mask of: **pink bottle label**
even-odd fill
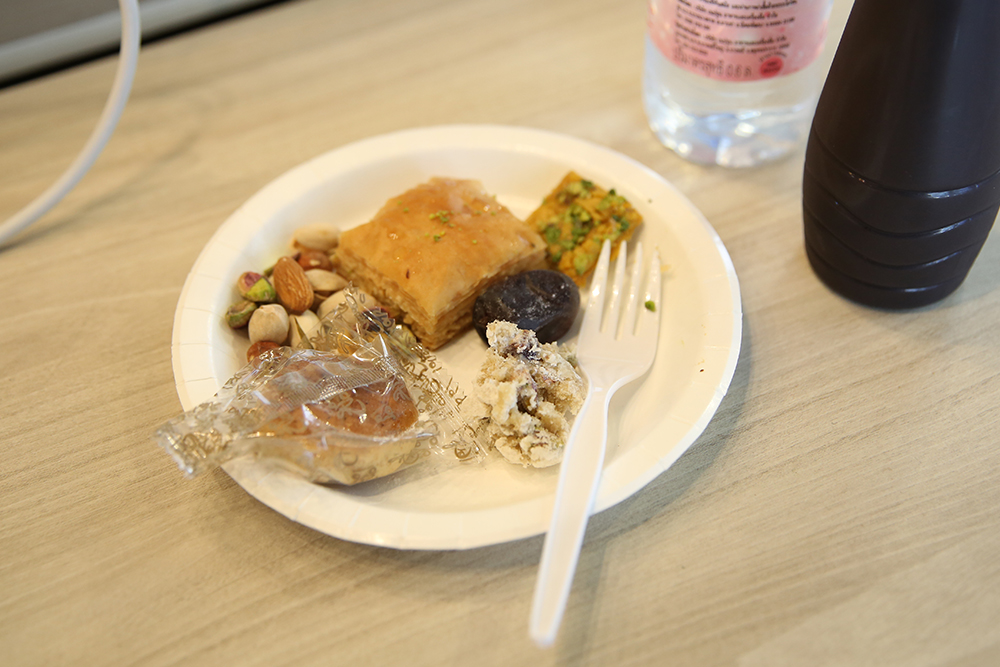
[[[810,65],[822,51],[830,9],[830,0],[650,0],[648,22],[650,37],[664,57],[682,68],[709,78],[724,81],[753,81],[792,73]]]

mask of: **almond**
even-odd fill
[[[314,298],[313,289],[302,267],[291,257],[286,256],[279,259],[273,268],[272,280],[279,302],[292,314],[299,314],[311,308]]]

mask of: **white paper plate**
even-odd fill
[[[649,375],[618,393],[612,404],[608,453],[596,505],[599,512],[629,497],[670,466],[702,433],[729,387],[738,359],[742,322],[738,281],[726,248],[699,211],[658,174],[617,152],[574,138],[532,129],[495,126],[444,126],[403,131],[368,139],[334,150],[292,169],[257,193],[223,224],[204,249],[187,278],[176,310],[171,353],[178,394],[185,411],[210,398],[244,364],[247,341],[227,328],[221,317],[234,297],[235,280],[243,271],[264,269],[286,250],[292,230],[303,224],[328,220],[348,228],[364,222],[388,199],[433,176],[475,178],[518,216],[526,217],[570,169],[627,197],[646,219],[636,236],[647,249],[658,247],[667,270],[663,282],[661,335],[656,360]],[[525,470],[496,459],[482,465],[450,469],[436,476],[392,477],[344,490],[310,484],[286,473],[242,461],[227,464],[226,471],[252,496],[297,522],[342,539],[403,549],[466,549],[545,533],[553,502],[558,469]],[[437,352],[461,385],[468,388],[486,349],[473,331]]]

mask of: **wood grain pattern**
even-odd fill
[[[151,45],[142,52],[133,95],[117,132],[90,174],[64,202],[1,254],[0,334],[0,663],[7,665],[445,665],[790,665],[967,666],[1000,664],[1000,332],[1000,241],[989,240],[962,289],[935,307],[893,314],[859,307],[832,294],[812,274],[802,249],[800,199],[802,155],[748,172],[689,165],[661,147],[645,126],[639,95],[644,3],[591,0],[542,2],[298,0]],[[559,641],[542,652],[527,639],[527,621],[541,538],[464,552],[401,552],[341,542],[293,523],[252,499],[222,473],[188,482],[149,439],[153,429],[179,411],[170,362],[171,321],[185,275],[218,225],[255,191],[291,167],[350,141],[406,127],[462,122],[525,125],[567,133],[610,146],[664,174],[704,212],[730,251],[741,282],[745,320],[743,349],[732,387],[705,434],[674,466],[637,495],[592,520]],[[86,140],[110,87],[116,62],[111,58],[0,91],[0,219],[7,218],[56,179]],[[850,0],[836,2],[834,30],[845,21]]]

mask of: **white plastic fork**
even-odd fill
[[[577,344],[577,354],[580,367],[589,384],[588,394],[571,430],[563,457],[550,526],[545,539],[530,620],[530,636],[540,647],[548,647],[554,642],[565,608],[578,560],[587,523],[595,502],[606,450],[608,409],[612,395],[621,387],[644,374],[651,366],[656,353],[660,316],[660,259],[655,250],[648,272],[644,292],[640,295],[643,260],[641,243],[637,243],[627,294],[625,280],[627,245],[622,242],[616,263],[614,281],[608,294],[607,278],[610,259],[610,244],[605,240],[594,274]]]

